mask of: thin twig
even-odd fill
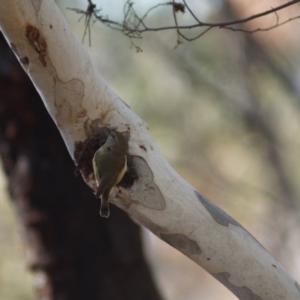
[[[282,22],[277,23],[274,25],[269,27],[263,28],[257,28],[253,30],[248,30],[240,28],[236,28],[228,26],[226,26],[222,27],[222,28],[230,30],[236,32],[240,32],[252,34],[252,33],[261,32],[265,32],[273,29],[283,25],[294,20],[299,19],[300,19],[300,16],[295,16],[297,17],[290,18]]]
[[[300,16],[293,17],[281,22],[279,20],[278,11],[300,2],[300,0],[294,0],[254,15],[244,18],[232,21],[211,23],[203,22],[199,19],[188,5],[186,0],[182,0],[184,3],[179,3],[174,0],[167,2],[157,4],[150,8],[140,17],[139,17],[134,8],[134,3],[129,0],[126,1],[123,8],[123,22],[119,22],[111,20],[106,16],[100,15],[101,9],[96,9],[96,5],[90,0],[88,0],[88,6],[86,11],[75,8],[68,8],[74,11],[85,16],[85,29],[83,37],[83,41],[87,33],[89,34],[89,44],[91,44],[91,22],[99,21],[107,27],[120,31],[131,39],[137,38],[141,39],[144,32],[153,32],[169,30],[176,30],[177,34],[177,46],[182,43],[182,39],[189,41],[196,40],[213,28],[217,27],[217,28],[240,32],[249,33],[268,31],[292,21],[300,18]],[[173,17],[175,25],[160,27],[148,27],[145,22],[145,21],[149,14],[161,6],[172,6]],[[233,27],[233,25],[244,24],[258,18],[274,13],[276,17],[276,24],[265,28],[258,28],[251,30]],[[196,22],[196,24],[180,26],[177,19],[177,13],[180,12],[185,13],[185,7]],[[204,31],[194,37],[190,38],[183,34],[181,30],[188,29],[194,29],[200,27],[206,27]],[[138,47],[131,40],[131,44],[139,51]]]

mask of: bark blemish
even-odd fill
[[[236,225],[234,226],[239,226],[241,225],[237,222],[214,204],[209,200],[203,196],[197,191],[195,189],[195,194],[202,204],[207,210],[211,215],[214,220],[221,225],[225,226],[229,226],[229,224]]]
[[[145,151],[146,153],[147,151],[147,150],[145,146],[141,145],[139,145],[139,148]]]
[[[26,56],[22,58],[20,58],[20,62],[25,65],[28,65],[29,64],[29,60],[27,56]]]
[[[18,57],[19,55],[18,50],[16,45],[13,43],[10,44],[11,48]]]
[[[86,111],[87,110],[83,109],[81,110],[76,113],[76,117],[78,118],[82,118],[86,116]]]
[[[296,287],[300,294],[300,286],[298,282],[296,281],[295,280],[295,285]]]
[[[211,273],[211,275],[215,277],[218,280],[225,286],[230,290],[240,299],[246,299],[259,300],[263,300],[261,297],[253,293],[249,288],[244,286],[240,287],[236,286],[229,281],[230,274],[227,272],[224,272],[220,273]]]
[[[30,24],[27,24],[26,29],[26,37],[28,41],[33,48],[38,54],[39,59],[44,68],[45,67],[47,66],[46,58],[47,54],[47,45],[46,40],[43,36],[38,29]],[[38,1],[33,1],[36,2]]]
[[[202,252],[200,248],[196,242],[190,239],[184,235],[182,234],[169,234],[161,233],[160,236],[167,243],[180,251],[184,254],[189,257],[193,255],[200,255]]]

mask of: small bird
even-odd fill
[[[93,159],[93,169],[97,184],[97,188],[96,197],[101,197],[101,201],[100,216],[108,218],[110,213],[109,208],[109,202],[108,198],[113,187],[120,182],[127,170],[127,159],[126,155],[128,150],[128,141],[122,133],[114,131],[110,131],[109,135],[106,141],[96,152]]]

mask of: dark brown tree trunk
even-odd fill
[[[131,221],[125,213],[112,205],[110,219],[104,219],[99,216],[99,204],[92,192],[83,182],[82,178],[74,175],[75,166],[68,153],[60,135],[31,82],[20,66],[1,35],[0,42],[0,152],[9,184],[9,190],[21,221],[25,229],[26,238],[32,254],[30,264],[31,268],[44,274],[46,279],[37,290],[37,300],[46,295],[46,299],[61,300],[128,299],[132,300],[161,299],[155,287],[142,251],[140,228]]]

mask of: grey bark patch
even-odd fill
[[[242,287],[240,287],[236,286],[229,282],[229,280],[230,274],[227,272],[223,272],[221,273],[211,273],[212,277],[213,276],[231,291],[240,299],[259,300],[263,300],[261,297],[253,293],[249,288],[244,286]]]
[[[268,252],[247,230],[231,217],[219,208],[209,200],[203,196],[197,191],[196,190],[194,191],[197,197],[210,214],[215,221],[221,225],[225,226],[229,226],[229,224],[231,224],[235,226],[239,226],[241,228],[246,232],[248,236],[252,238],[253,242],[257,243],[261,248]]]
[[[138,179],[134,181],[134,183],[131,188],[131,193],[130,197],[133,202],[137,202],[141,205],[148,208],[152,209],[161,210],[165,209],[166,205],[165,200],[160,190],[154,181],[154,176],[152,171],[145,160],[145,159],[139,156],[133,156],[132,159],[136,174]]]
[[[160,237],[166,242],[170,245],[177,249],[187,256],[189,257],[192,255],[200,255],[202,252],[200,248],[196,242],[190,239],[184,235],[182,234],[172,234],[160,233]]]
[[[197,191],[195,189],[195,193],[197,197],[203,205],[211,215],[215,221],[224,226],[229,226],[229,224],[242,227],[241,226],[241,225],[231,217],[219,208],[209,200],[203,196]]]
[[[300,294],[300,286],[297,281],[295,281],[295,285],[297,289],[299,292]]]

